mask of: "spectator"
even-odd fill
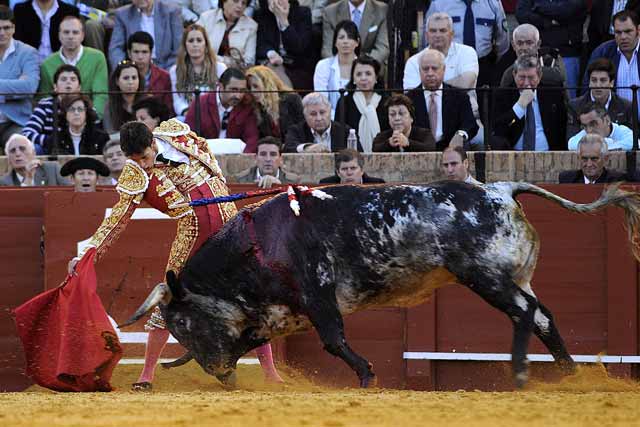
[[[436,147],[434,138],[432,134],[429,130],[412,126],[415,119],[415,110],[410,99],[404,95],[397,94],[391,96],[387,101],[385,107],[388,113],[388,121],[391,129],[378,133],[373,142],[373,152],[410,152],[435,151]]]
[[[573,150],[577,149],[579,141],[587,134],[597,134],[604,138],[609,150],[631,150],[633,147],[633,134],[632,130],[623,125],[612,123],[608,114],[604,107],[591,103],[582,107],[578,114],[582,130],[568,140],[568,149]]]
[[[442,161],[441,166],[443,175],[449,180],[465,182],[471,184],[478,185],[482,185],[482,183],[474,178],[469,171],[469,161],[466,151],[460,145],[455,147],[446,147],[442,154]]]
[[[60,174],[60,168],[57,162],[43,162],[36,158],[35,148],[30,140],[23,135],[15,134],[9,138],[6,145],[6,149],[10,171],[0,179],[0,186],[38,186],[61,185],[68,185],[68,183]]]
[[[195,23],[202,14],[211,9],[213,1],[211,0],[175,0],[175,4],[176,3],[181,6],[182,12],[182,18],[184,23],[188,25],[188,24]]]
[[[286,171],[283,166],[283,162],[281,153],[282,147],[280,140],[274,137],[269,136],[259,139],[257,145],[256,164],[252,167],[242,172],[236,176],[237,183],[255,183],[259,187],[265,189],[270,188],[275,185],[292,184],[300,184],[301,178],[299,175]]]
[[[115,24],[109,45],[109,61],[113,68],[125,58],[127,41],[130,35],[138,31],[144,31],[152,35],[154,42],[154,47],[152,51],[152,57],[156,65],[166,70],[175,64],[180,42],[180,37],[183,32],[183,27],[180,7],[165,0],[132,0],[132,4],[122,6],[115,11]]]
[[[37,49],[40,63],[54,52],[60,50],[59,28],[63,18],[69,15],[79,17],[79,9],[74,6],[58,0],[33,0],[22,3],[16,4],[14,10],[16,27],[15,34],[15,39],[23,42]]]
[[[495,137],[492,143],[493,148],[497,150],[507,150],[511,149],[529,151],[565,150],[566,116],[567,115],[563,91],[551,89],[545,90],[545,85],[541,80],[542,70],[537,57],[533,55],[523,55],[516,60],[513,71],[516,87],[510,91],[506,91],[496,99],[494,131]]]
[[[608,148],[605,140],[600,134],[587,134],[582,136],[577,145],[576,149],[581,167],[580,170],[561,171],[559,175],[559,183],[577,183],[592,184],[607,183],[626,180],[625,175],[621,173],[607,170],[604,165],[608,160]]]
[[[85,33],[84,24],[80,18],[72,16],[66,16],[60,24],[59,37],[61,44],[60,50],[50,55],[41,65],[40,74],[41,78],[39,92],[50,93],[54,86],[53,77],[60,66],[67,64],[77,67],[80,73],[83,92],[90,94],[95,108],[101,119],[108,97],[108,70],[105,55],[101,52],[92,48],[82,46]]]
[[[173,107],[172,86],[170,76],[168,72],[153,63],[151,51],[153,51],[154,43],[153,39],[150,34],[143,31],[137,31],[130,36],[127,42],[127,52],[129,59],[136,63],[140,71],[140,75],[144,77],[144,87],[164,104],[167,106],[170,112],[174,111]]]
[[[326,97],[320,93],[314,92],[306,95],[302,100],[305,121],[291,127],[286,135],[285,152],[304,153],[336,152],[347,147],[346,141],[350,128],[339,123],[331,121],[331,105]]]
[[[314,91],[321,92],[325,92],[332,106],[332,118],[335,118],[335,110],[340,95],[338,90],[346,87],[351,77],[350,75],[353,63],[356,59],[359,51],[360,38],[357,27],[352,21],[347,20],[337,23],[333,36],[332,50],[333,56],[319,61],[316,66],[314,76]]]
[[[110,96],[104,112],[104,129],[110,134],[119,132],[120,127],[126,122],[135,120],[135,116],[133,110],[133,105],[144,96],[144,81],[136,64],[129,60],[123,60],[116,68],[111,75],[109,86]]]
[[[534,25],[541,33],[542,45],[557,49],[563,58],[566,69],[567,84],[571,98],[576,97],[576,88],[580,82],[580,59],[582,52],[583,26],[586,18],[587,8],[587,0],[569,0],[565,1],[541,0],[519,0],[517,5],[516,14],[519,23],[523,24],[528,23]]]
[[[364,161],[360,153],[353,149],[344,149],[335,154],[335,175],[321,179],[318,183],[323,184],[364,184],[385,183],[383,179],[370,176],[364,172]]]
[[[444,82],[451,86],[463,89],[472,89],[476,87],[479,69],[477,54],[473,48],[454,41],[453,22],[450,16],[445,13],[437,12],[428,17],[425,29],[425,36],[429,47],[426,49],[433,49],[442,52],[445,57],[445,69]],[[420,58],[425,49],[411,57],[406,63],[404,73],[403,86],[406,91],[412,89],[421,84],[420,71]],[[475,120],[479,128],[474,138],[469,142],[478,148],[482,148],[483,140],[482,124],[479,119],[480,116],[476,90],[467,91]]]
[[[162,122],[170,119],[170,114],[167,106],[158,99],[156,98],[148,97],[140,100],[133,105],[133,110],[136,120],[143,123],[152,131],[162,123]]]
[[[479,59],[479,72],[477,82],[478,87],[491,83],[493,70],[498,59],[507,52],[509,45],[506,17],[500,0],[478,0],[474,1],[458,0],[433,0],[426,14],[425,19],[437,12],[445,12],[453,19],[453,28],[455,41],[474,48]]]
[[[478,131],[478,126],[473,114],[469,98],[465,92],[455,90],[449,85],[443,82],[445,70],[445,58],[442,52],[432,49],[428,49],[420,56],[420,67],[421,85],[407,93],[416,110],[415,126],[430,129],[435,139],[437,149],[442,150],[449,145],[458,146],[464,146],[470,140],[474,138]]]
[[[33,94],[37,88],[39,80],[39,65],[38,54],[35,49],[20,41],[14,40],[13,36],[16,29],[13,13],[8,7],[0,4],[0,94],[0,125],[0,154],[3,153],[4,144],[12,134],[19,133],[28,120],[31,113]]]
[[[71,176],[71,180],[75,192],[95,192],[98,181],[98,175],[104,177],[108,177],[110,173],[109,168],[105,164],[98,160],[90,157],[79,157],[66,162],[61,169],[62,176]]]
[[[612,122],[624,125],[630,128],[632,127],[632,107],[630,102],[621,98],[612,90],[616,77],[616,70],[611,61],[605,58],[600,58],[589,64],[587,71],[589,91],[585,94],[569,102],[568,107],[567,140],[580,131],[580,124],[577,112],[581,110],[584,106],[591,103],[595,103],[605,108]]]
[[[321,54],[323,58],[330,57],[333,49],[332,38],[338,23],[344,20],[352,20],[359,29],[360,37],[360,54],[370,56],[383,66],[386,64],[389,53],[389,42],[387,24],[388,7],[386,3],[376,0],[340,0],[325,7],[323,18],[323,45]]]
[[[384,107],[383,94],[375,91],[380,73],[380,64],[374,59],[366,55],[359,57],[353,62],[350,81],[347,86],[348,90],[347,94],[339,100],[336,109],[336,121],[345,120],[345,124],[356,130],[362,151],[366,153],[371,153],[373,149],[373,140],[380,131],[388,129],[388,123]]]
[[[596,47],[605,42],[612,39],[614,34],[613,21],[612,17],[618,13],[624,10],[634,11],[636,14],[640,14],[640,0],[591,0],[592,5],[590,16],[590,20],[587,32],[589,41],[588,45],[587,52],[592,52]]]
[[[282,82],[275,72],[265,66],[253,66],[246,73],[250,89],[254,98],[257,102],[257,112],[258,126],[261,136],[277,136],[284,137],[290,127],[304,120],[301,98]]]
[[[110,137],[102,130],[95,126],[95,123],[97,118],[90,99],[84,95],[77,94],[66,97],[63,101],[62,106],[62,114],[59,116],[60,122],[58,134],[55,143],[53,134],[46,138],[44,147],[47,154],[60,155],[97,155],[102,153],[103,147]]]
[[[217,92],[208,93],[200,97],[201,109],[201,122],[200,135],[205,138],[234,138],[241,139],[246,145],[244,149],[244,153],[255,153],[258,136],[257,124],[254,110],[252,106],[250,97],[247,93],[247,80],[243,71],[236,68],[228,68],[220,77]],[[195,114],[193,104],[198,100],[194,99],[187,114],[185,122],[193,129],[197,129],[195,119]]]
[[[513,62],[522,55],[533,55],[539,58],[540,64],[542,68],[542,80],[549,86],[567,87],[567,82],[566,71],[563,59],[556,51],[548,48],[541,48],[541,42],[539,30],[534,26],[530,24],[522,24],[514,29],[512,37],[512,46],[514,53]],[[508,87],[514,85],[513,70],[513,63],[504,70],[500,82],[500,87]]]
[[[222,63],[217,62],[216,56],[210,45],[205,29],[201,25],[193,24],[185,28],[182,39],[176,63],[169,71],[172,86],[174,111],[179,118],[184,117],[187,113],[189,105],[193,99],[193,91],[197,89],[203,91],[214,90],[219,78],[227,67]]]
[[[631,89],[623,89],[623,87],[629,87],[633,85],[640,85],[640,61],[638,57],[638,47],[640,35],[640,20],[634,12],[625,10],[614,15],[613,20],[614,32],[615,40],[611,40],[604,43],[597,47],[592,53],[588,64],[590,64],[599,58],[605,58],[610,60],[618,71],[614,83],[614,87],[618,87],[617,92],[618,96],[631,102],[632,98],[632,93]],[[583,82],[583,87],[588,87],[587,75],[585,74]]]
[[[299,6],[297,0],[260,0],[260,9],[253,15],[258,25],[256,57],[258,62],[267,64],[280,74],[285,75],[289,78],[292,87],[299,90],[312,88],[314,58],[310,51],[312,34],[311,13],[308,8]]]
[[[45,141],[53,132],[53,124],[62,113],[61,106],[64,98],[72,94],[78,94],[81,90],[81,79],[79,70],[74,65],[62,64],[56,71],[53,77],[53,91],[56,96],[52,96],[44,98],[39,101],[27,123],[22,130],[22,134],[27,136],[34,144],[37,155],[41,155],[45,153]]]
[[[254,20],[245,14],[249,0],[219,0],[218,8],[209,10],[203,13],[197,21],[205,30],[214,54],[218,55],[226,65],[239,67],[250,66],[255,63],[258,25]]]
[[[126,157],[120,146],[119,141],[114,141],[110,140],[103,146],[103,159],[110,171],[110,175],[102,179],[101,185],[116,185],[126,161]]]

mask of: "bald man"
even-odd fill
[[[420,74],[421,84],[407,94],[414,104],[416,116],[414,126],[430,129],[436,141],[438,151],[450,146],[468,147],[468,143],[477,133],[479,128],[475,120],[469,98],[466,91],[457,89],[443,82],[445,73],[445,57],[442,52],[432,49],[426,49],[420,57]]]

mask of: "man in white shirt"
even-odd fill
[[[449,180],[460,181],[477,185],[482,185],[482,183],[476,180],[469,172],[469,161],[466,151],[461,147],[446,147],[442,154],[441,166],[443,175]]]
[[[633,131],[625,126],[612,122],[605,108],[598,104],[592,103],[583,107],[579,114],[579,120],[581,124],[582,130],[568,140],[568,149],[573,150],[577,149],[579,142],[586,134],[597,134],[603,137],[607,145],[609,150],[623,150],[627,151],[633,149]]]

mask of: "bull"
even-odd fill
[[[368,387],[375,379],[371,364],[351,349],[345,338],[343,316],[364,309],[385,306],[411,307],[427,300],[437,288],[455,282],[464,285],[494,307],[507,315],[513,324],[512,368],[516,385],[523,386],[528,379],[526,353],[532,332],[542,341],[559,365],[570,371],[575,366],[549,310],[538,299],[530,286],[540,248],[539,236],[526,218],[516,198],[518,194],[528,193],[545,198],[572,212],[591,213],[612,205],[625,209],[628,233],[636,260],[640,252],[636,239],[640,214],[640,195],[610,186],[597,201],[587,204],[577,204],[529,183],[500,182],[483,186],[447,181],[423,186],[406,185],[369,187],[337,186],[323,189],[331,198],[300,197],[300,217],[293,216],[285,195],[276,196],[262,204],[244,209],[231,220],[188,261],[179,275],[168,271],[165,283],[158,284],[139,309],[123,326],[132,324],[159,303],[171,333],[189,352],[174,364],[181,364],[193,357],[204,370],[224,383],[233,383],[237,360],[251,350],[276,337],[288,335],[315,327],[327,352],[340,358],[354,370],[362,387]]]

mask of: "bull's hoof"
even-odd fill
[[[237,376],[235,371],[225,375],[221,375],[217,376],[218,379],[226,389],[235,389],[237,384]]]
[[[576,363],[571,359],[567,360],[561,360],[557,362],[557,365],[562,373],[562,374],[567,375],[572,375],[576,373],[577,367]]]
[[[140,382],[136,383],[133,383],[131,389],[132,391],[137,392],[151,392],[153,387],[152,388],[152,383],[148,382]]]
[[[363,388],[372,388],[377,386],[377,378],[375,374],[371,373],[362,378],[360,378],[360,387]]]
[[[514,379],[516,388],[519,389],[523,389],[527,382],[528,382],[529,376],[527,372],[520,372],[515,375]]]

